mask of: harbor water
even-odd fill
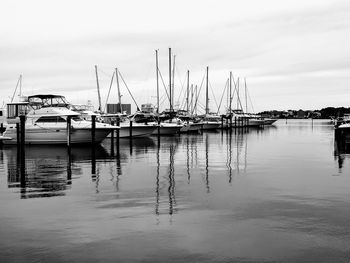
[[[350,262],[350,156],[342,145],[335,141],[333,127],[327,120],[278,120],[275,125],[258,129],[207,132],[157,138],[121,139],[119,150],[112,146],[109,138],[93,150],[89,147],[73,146],[70,150],[65,146],[26,146],[24,166],[15,146],[1,146],[0,155],[0,262],[265,262]]]

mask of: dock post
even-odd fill
[[[93,146],[95,143],[95,137],[96,121],[96,115],[92,115],[91,118],[92,118],[92,122],[91,137],[91,142]]]
[[[114,130],[112,130],[111,135],[111,144],[114,145]],[[111,125],[114,126],[115,126],[115,125],[114,121],[111,121]]]
[[[111,132],[111,156],[114,156],[114,135],[115,131],[113,129]],[[111,123],[112,126],[116,126],[113,124],[115,124],[113,120],[112,119]]]
[[[222,114],[221,119],[221,129],[223,132],[224,126],[224,117]]]
[[[20,152],[20,161],[21,179],[21,187],[24,188],[25,188],[25,148],[25,115],[21,115],[19,116],[20,118],[20,148],[19,146]],[[17,138],[17,144],[18,142],[18,137]],[[18,131],[17,134],[18,135]]]
[[[67,146],[70,147],[71,145],[71,116],[67,116]]]
[[[116,131],[116,141],[117,153],[118,158],[119,156],[119,145],[120,133],[120,129],[118,129]],[[118,117],[117,122],[117,126],[120,128],[120,121]]]
[[[133,121],[130,121],[129,133],[130,141],[132,137],[132,133]]]
[[[158,117],[158,121],[157,134],[159,138],[160,135],[160,121]]]
[[[26,116],[22,115],[20,117],[20,144],[22,149],[20,149],[24,151],[25,139],[25,117]]]

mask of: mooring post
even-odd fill
[[[223,132],[224,126],[224,117],[222,114],[221,119],[221,129]]]
[[[71,116],[67,116],[67,146],[70,147],[71,145]]]
[[[22,149],[24,153],[25,137],[25,117],[26,116],[22,115],[20,117],[20,137],[21,151]],[[22,152],[21,153],[22,155]]]
[[[111,143],[114,147],[114,132],[116,131],[112,130],[111,135]],[[114,121],[111,121],[111,125],[114,126],[115,126],[115,125]]]
[[[132,138],[132,133],[133,121],[130,121],[129,133],[130,141]]]
[[[119,157],[119,145],[120,131],[120,121],[118,117],[117,121],[117,125],[119,128],[119,129],[116,130],[116,143],[117,145],[116,144],[117,150],[117,154]]]
[[[158,117],[158,123],[157,132],[159,138],[160,135],[160,121]]]
[[[24,188],[25,186],[25,117],[24,115],[20,115],[20,148],[20,161],[21,179],[21,187]],[[18,141],[18,136],[17,139]]]
[[[91,118],[92,118],[92,122],[91,137],[91,142],[93,146],[95,143],[95,137],[96,121],[96,115],[92,115]]]
[[[114,156],[114,140],[115,132],[114,128],[111,132],[111,156]],[[111,123],[112,126],[115,126],[114,120],[112,120]]]

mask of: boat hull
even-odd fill
[[[201,123],[188,123],[184,125],[180,130],[181,133],[186,132],[197,132],[201,130],[202,130],[203,124]]]
[[[49,128],[45,129],[37,128],[29,128],[25,130],[25,144],[67,144],[68,135],[67,134],[67,130],[63,128]],[[78,129],[73,128],[71,131],[71,144],[84,144],[92,142],[92,136],[91,129],[77,128]],[[95,129],[95,143],[101,143],[107,136],[112,130],[110,129]],[[6,131],[5,133],[7,137],[11,137],[13,139],[4,141],[5,144],[17,144],[17,136],[16,129],[12,127],[11,131]]]
[[[202,129],[205,130],[215,130],[220,128],[221,124],[217,122],[203,122],[203,126]]]
[[[153,132],[157,129],[157,125],[147,125],[133,124],[132,129],[132,137],[146,137],[151,136]],[[130,137],[130,125],[123,125],[121,124],[119,132],[119,137],[122,138],[126,138]]]

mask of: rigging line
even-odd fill
[[[247,88],[247,92],[250,103],[252,107],[253,114],[255,114],[255,112],[251,98],[250,94]]]
[[[184,109],[185,108],[186,100],[186,96],[182,101],[181,106],[180,104],[180,109]]]
[[[109,89],[108,94],[106,100],[104,112],[106,112],[107,104],[110,94],[110,93],[112,86],[115,73],[115,71],[113,71],[113,74],[111,80]]]
[[[158,70],[160,77],[162,81],[163,86],[169,101],[170,101],[170,97],[165,84],[161,73],[159,67]]]
[[[216,99],[215,95],[214,94],[212,86],[210,81],[209,80],[209,85],[211,89],[214,100],[217,107],[218,108],[219,107],[217,102]]]
[[[218,109],[217,114],[219,114],[220,110],[224,95],[225,95],[225,92],[229,83],[229,79],[227,79],[224,90],[221,97],[220,103]]]
[[[121,78],[129,93],[136,106],[138,111],[141,109],[139,108],[137,103],[129,89],[122,75],[121,76],[121,72],[118,70],[119,75]]]
[[[179,102],[184,88],[184,85],[185,81],[183,82],[182,83],[181,78],[178,67],[176,66],[175,65],[176,74],[177,74],[181,85],[181,89],[178,97],[178,100]],[[174,80],[173,80],[174,82],[176,81]]]
[[[200,86],[199,91],[196,98],[195,104],[193,109],[195,109],[197,105],[198,98],[200,94],[204,80],[206,76],[206,71],[205,74],[203,76],[202,81]],[[193,111],[190,113],[193,114]]]
[[[15,96],[17,89],[21,78],[21,74],[20,77],[17,82],[15,90],[12,97],[11,101],[12,103]]]
[[[235,85],[239,85],[239,77],[236,84],[235,80],[234,82],[234,77],[233,79],[234,85],[235,87],[233,92],[233,94],[235,90],[236,91],[237,97],[237,99],[241,108],[242,112],[243,110],[243,109],[241,101],[239,96],[237,86]],[[232,98],[233,100],[233,95]]]

